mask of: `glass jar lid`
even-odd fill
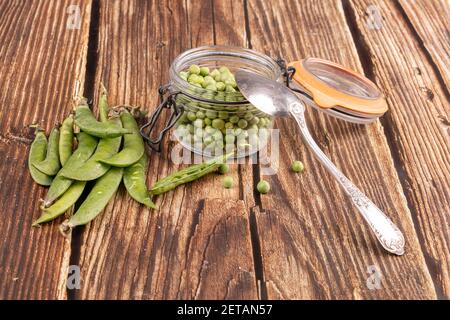
[[[302,60],[293,62],[288,64],[296,69],[293,79],[303,88],[305,89],[312,98],[317,106],[322,109],[330,109],[346,113],[357,117],[368,118],[377,118],[382,115],[387,111],[387,104],[383,95],[373,82],[361,75],[351,70],[333,62],[316,58],[309,58]]]

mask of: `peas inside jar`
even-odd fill
[[[249,103],[245,103],[245,99],[240,93],[233,72],[226,66],[217,66],[212,68],[195,64],[191,64],[190,66],[179,72],[179,77],[190,85],[192,89],[189,95],[181,95],[177,97],[177,103],[184,105],[184,113],[176,124],[174,134],[183,146],[197,153],[212,156],[233,152],[236,157],[247,156],[266,146],[269,135],[269,130],[272,126],[272,118]],[[190,96],[200,96],[198,100]]]

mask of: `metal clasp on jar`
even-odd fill
[[[170,85],[160,86],[159,90],[158,90],[161,102],[155,110],[150,117],[148,122],[141,127],[140,130],[141,135],[147,144],[154,150],[160,153],[161,149],[161,145],[165,135],[176,123],[181,116],[183,112],[184,107],[176,104],[176,97],[181,91],[171,92],[165,98],[164,95],[170,90]],[[170,115],[163,129],[158,133],[156,138],[151,138],[153,137],[156,126],[158,120],[161,115],[163,109],[171,109]]]

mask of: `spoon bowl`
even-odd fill
[[[404,253],[404,248],[405,242],[403,234],[395,224],[369,199],[342,173],[322,151],[312,137],[309,131],[304,117],[305,105],[294,93],[282,84],[253,73],[241,70],[237,72],[235,76],[237,84],[242,94],[257,108],[266,113],[274,116],[283,117],[291,116],[295,119],[298,125],[304,141],[313,152],[318,159],[339,183],[363,217],[384,249],[394,254],[401,255]]]

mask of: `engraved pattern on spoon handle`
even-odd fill
[[[388,251],[397,255],[402,255],[404,252],[405,241],[402,233],[396,225],[341,172],[322,151],[312,137],[307,127],[303,112],[291,112],[298,124],[305,142],[325,167],[339,182],[345,191],[366,221],[383,247]]]

